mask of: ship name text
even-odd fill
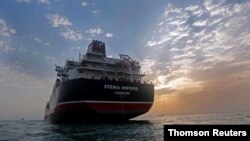
[[[132,86],[126,86],[112,85],[104,85],[104,89],[117,90],[123,90],[134,91],[138,91],[138,87]]]

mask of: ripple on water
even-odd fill
[[[53,140],[100,140],[98,141],[107,140],[163,140],[163,125],[166,124],[250,124],[250,113],[241,113],[239,114],[229,114],[207,115],[176,116],[166,116],[144,117],[140,117],[135,119],[128,122],[121,123],[117,124],[112,123],[86,124],[70,124],[60,125],[50,124],[46,122],[42,121],[0,121],[0,140],[19,140],[23,141],[30,140],[42,141]]]

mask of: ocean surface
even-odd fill
[[[147,140],[151,141],[156,140],[163,141],[163,125],[166,124],[250,124],[250,112],[248,113],[240,113],[222,114],[200,115],[178,116],[161,116],[143,117],[139,117],[127,122],[121,123],[103,123],[95,124],[91,123],[87,124],[74,124],[56,125],[45,122],[41,120],[32,120],[0,121],[0,140],[2,141],[6,140],[11,141],[55,141],[53,140],[62,141],[80,140],[87,141],[89,140],[94,141],[114,141]]]

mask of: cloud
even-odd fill
[[[74,31],[70,29],[67,29],[67,31],[61,33],[61,35],[67,39],[75,41],[80,40],[82,39],[82,35],[78,33],[77,33]]]
[[[36,42],[48,47],[50,47],[50,43],[49,42],[41,41],[43,40],[37,37],[36,36],[33,40]]]
[[[248,12],[244,9],[248,9],[250,5],[250,3],[247,3],[243,4],[235,4],[232,9],[235,13],[237,13],[244,12],[242,13]]]
[[[176,89],[180,90],[187,89],[196,89],[201,87],[202,85],[202,83],[200,82],[193,82],[195,81],[189,78],[183,77],[181,77],[170,81],[166,84],[165,82],[167,78],[167,76],[158,76],[157,78],[160,84],[161,85],[156,86],[155,89],[158,90],[165,89],[167,88],[169,90],[176,90]]]
[[[50,0],[39,0],[39,2],[43,4],[50,5],[50,3],[51,5]]]
[[[158,42],[150,40],[150,41],[147,42],[146,45],[147,46],[151,47],[156,45],[159,44]]]
[[[50,0],[38,0],[38,2],[46,5],[50,5],[51,4]],[[19,3],[31,3],[31,0],[16,0],[18,4]]]
[[[41,43],[42,41],[40,38],[36,37],[33,39],[35,42]]]
[[[142,63],[141,61],[142,65],[141,68],[141,72],[145,74],[146,71],[147,73],[147,75],[153,75],[154,74],[152,66],[153,67],[155,65],[156,61],[152,59],[143,59]]]
[[[99,27],[95,28],[91,28],[85,31],[85,33],[88,33],[92,35],[90,36],[95,36],[103,33],[103,30]]]
[[[207,20],[199,20],[201,21],[196,21],[198,22],[193,23],[193,25],[198,26],[206,26],[207,24]]]
[[[9,31],[11,34],[15,34],[16,32],[16,30],[12,28],[12,29],[9,30]]]
[[[220,21],[223,19],[221,18],[217,18],[213,20],[210,20],[209,26],[212,26],[217,24],[221,22]]]
[[[173,55],[173,59],[177,59],[175,60],[179,59],[182,59],[194,57],[196,56],[194,51],[189,51],[184,54],[178,55]]]
[[[199,5],[191,5],[187,7],[184,9],[188,11],[193,11],[199,8]]]
[[[162,45],[169,43],[171,44],[175,44],[180,40],[190,35],[190,28],[187,24],[188,21],[190,16],[189,15],[186,11],[185,13],[185,9],[177,8],[175,8],[172,4],[168,4],[167,7],[161,17],[161,19],[158,25],[159,27],[154,34],[154,35],[151,39],[146,42],[146,46],[151,47],[163,47]]]
[[[12,28],[8,28],[8,27],[5,21],[3,21],[5,20],[0,18],[0,35],[2,38],[6,37],[10,37],[11,35],[16,33],[16,30]]]
[[[49,22],[52,26],[53,27],[58,28],[62,28],[63,32],[60,34],[66,39],[68,39],[73,41],[77,41],[82,39],[82,35],[79,33],[78,33],[69,27],[73,26],[72,25],[72,22],[67,18],[63,16],[61,16],[58,14],[50,14],[52,15],[47,15],[46,17],[49,21]]]
[[[32,54],[32,56],[39,56],[39,53],[37,51],[33,51]]]
[[[90,11],[94,14],[99,14],[101,12],[98,10],[97,10]]]
[[[200,16],[206,12],[204,9],[203,9],[198,5],[191,5],[187,7],[186,6],[185,10],[188,11],[192,12],[193,15],[196,15]]]
[[[89,4],[85,1],[82,1],[81,4],[84,8],[85,7]]]
[[[17,0],[18,3],[30,3],[32,1],[30,0]]]
[[[176,100],[179,105],[173,104],[171,105],[178,107],[184,103],[193,103],[197,100],[202,102],[196,105],[202,109],[189,106],[185,106],[191,110],[181,112],[191,112],[192,110],[201,112],[205,109],[208,113],[227,111],[232,111],[249,108],[250,105],[246,103],[245,98],[250,98],[247,94],[250,90],[248,86],[250,77],[250,63],[246,60],[250,60],[250,30],[249,26],[250,18],[249,14],[250,10],[250,2],[246,1],[237,4],[225,1],[214,1],[206,0],[200,6],[192,5],[182,8],[175,7],[173,4],[168,4],[154,30],[145,42],[145,47],[143,51],[151,60],[155,60],[154,63],[145,63],[150,65],[146,65],[147,67],[143,69],[147,75],[145,79],[149,79],[154,82],[157,93]],[[213,110],[206,109],[207,103],[211,103],[215,104],[215,102],[223,103],[221,109],[216,108],[216,106],[212,106]],[[237,105],[229,103],[228,100],[239,99],[235,102],[239,105],[237,110]],[[189,94],[191,98],[185,101],[185,94]],[[196,10],[200,10],[202,14],[194,14]],[[240,92],[234,89],[241,88]],[[217,96],[219,100],[214,100]],[[244,101],[242,105],[239,101]],[[166,102],[170,102],[169,98]]]
[[[210,0],[206,0],[205,2],[204,0],[204,5],[206,9],[210,14],[212,17],[217,16],[231,16],[233,14],[232,11],[232,7],[230,5],[226,5],[225,2],[226,1],[215,2],[217,1]]]
[[[112,38],[113,37],[113,33],[108,32],[104,35],[108,38]]]
[[[12,47],[11,46],[11,39],[12,35],[16,34],[16,30],[12,28],[9,28],[6,23],[4,19],[0,18],[0,51],[2,51],[6,53],[9,53],[14,51],[16,49]]]
[[[16,49],[19,51],[26,52],[28,50],[22,46],[24,45],[20,45],[20,47]]]
[[[58,14],[51,14],[49,15],[48,15],[45,17],[49,20],[49,24],[50,23],[52,27],[62,27],[60,26],[64,27],[67,26],[65,27],[69,26],[72,26],[72,23],[68,20],[70,19],[65,18],[67,17],[61,16]]]
[[[203,81],[187,77],[190,74],[199,70],[214,70],[215,65],[221,63],[229,63],[229,64],[237,58],[241,58],[241,54],[249,52],[250,48],[250,42],[247,40],[250,36],[250,29],[248,25],[250,18],[247,14],[250,10],[249,1],[241,4],[229,4],[222,2],[217,3],[213,1],[205,1],[204,3],[205,7],[202,7],[191,5],[185,8],[176,8],[171,3],[167,7],[159,21],[157,32],[153,32],[150,40],[146,40],[146,47],[154,47],[148,51],[147,55],[151,57],[154,61],[156,58],[160,62],[150,65],[151,69],[148,68],[147,74],[152,75],[151,79],[156,82],[156,87],[163,86],[168,86],[171,81],[181,78],[190,78],[190,83]],[[167,74],[161,74],[160,81],[153,72],[157,72],[154,70],[159,67],[162,63],[167,61],[170,62],[164,67],[169,67],[171,71],[166,71]],[[200,7],[202,11],[208,10],[212,14],[201,17],[197,15],[190,15],[187,11],[194,11],[199,9]],[[215,9],[238,9],[230,13],[225,11],[221,12],[225,14],[215,14]],[[161,79],[166,76],[172,79]],[[158,55],[150,54],[151,52],[158,53]],[[244,61],[239,59],[238,62]],[[167,59],[162,59],[168,56]]]
[[[47,42],[43,44],[46,45],[44,46],[50,47],[50,43]]]

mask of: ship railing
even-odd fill
[[[117,76],[106,74],[108,75],[105,75],[101,73],[85,72],[82,73],[84,74],[80,77],[84,78],[98,80],[108,80],[113,81],[128,82],[141,83],[141,76],[137,75],[133,75],[132,80],[130,78],[128,73],[127,77],[125,77],[122,75],[115,75]],[[148,81],[146,82],[146,81],[143,83],[149,83]]]
[[[125,78],[119,77],[121,78],[114,77],[110,77],[104,76],[97,78],[94,76],[93,76],[89,79],[99,80],[112,81],[119,82],[123,82],[138,83],[143,83],[138,79],[134,79],[131,81],[128,77],[127,79]]]
[[[104,71],[111,72],[116,72],[116,70],[108,69],[101,68],[95,67],[77,67],[78,70],[84,69],[89,70]]]
[[[146,76],[144,74],[140,74],[136,71],[137,72],[132,72],[132,73],[129,71],[122,70],[118,69],[112,69],[100,67],[77,67],[78,70],[92,70],[99,71],[108,72],[117,73],[121,73],[128,74],[134,76],[132,75],[142,76],[140,77]]]
[[[106,59],[104,58],[98,59],[87,56],[84,56],[81,60],[82,63],[84,61],[93,62],[107,64],[112,64],[112,65],[116,63],[116,61],[114,60]]]
[[[111,75],[104,75],[97,73],[87,73],[81,76],[78,76],[76,79],[82,78],[96,80],[112,81],[117,82],[125,82],[134,83],[147,84],[151,84],[153,83],[148,81],[150,80],[146,81],[141,81],[140,77],[136,76],[133,76],[133,77],[132,81],[129,77],[123,78],[123,76],[122,75],[118,76],[114,76],[114,77]]]
[[[150,80],[144,81],[142,81],[138,79],[133,79],[131,82],[130,78],[123,78],[125,79],[121,78],[116,78],[102,77],[98,79],[99,78],[91,77],[91,79],[102,80],[108,81],[123,82],[137,83],[144,84],[153,84],[153,82],[148,81]]]

